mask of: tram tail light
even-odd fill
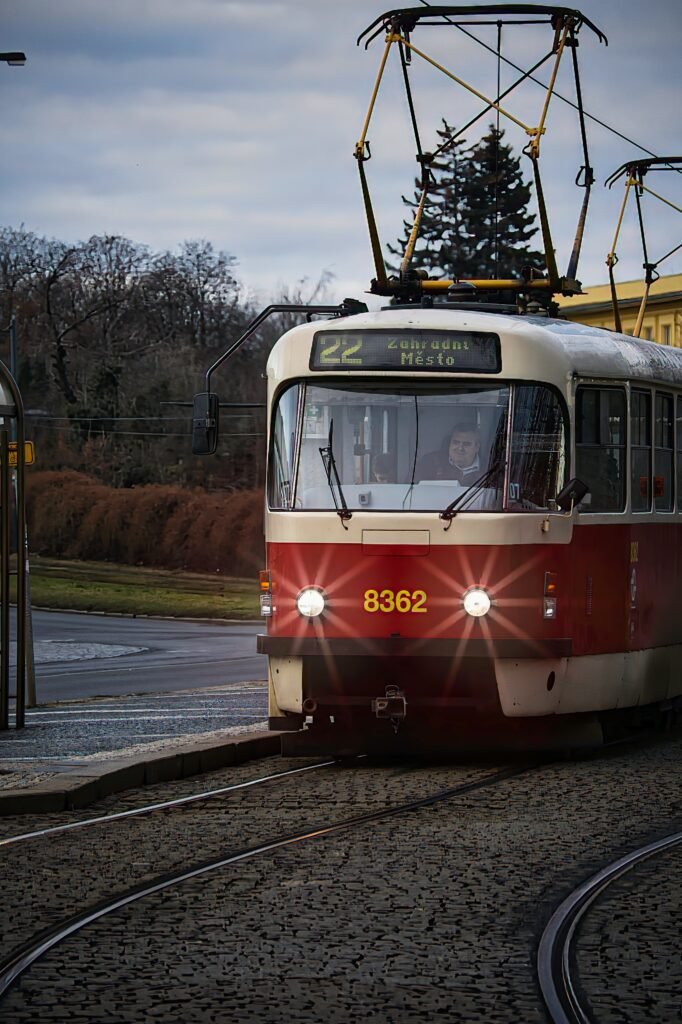
[[[557,608],[558,574],[545,571],[544,578],[544,590],[543,613],[543,618],[548,619],[555,619]]]
[[[262,617],[270,617],[273,611],[272,596],[272,579],[271,574],[267,569],[259,572],[260,612]]]

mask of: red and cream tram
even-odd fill
[[[600,738],[605,711],[655,705],[671,708],[682,693],[682,351],[560,320],[440,307],[399,307],[298,326],[279,339],[268,361],[269,448],[266,511],[267,570],[261,574],[261,604],[268,623],[258,649],[268,656],[270,726],[282,730],[284,751],[339,754],[370,750],[456,750],[488,742],[540,745]]]

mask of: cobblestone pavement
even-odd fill
[[[69,938],[30,969],[0,1007],[5,1024],[66,1021],[275,1022],[487,1022],[546,1021],[535,977],[535,951],[545,922],[566,894],[605,864],[645,842],[679,828],[682,815],[679,781],[682,741],[675,739],[574,762],[557,762],[489,788],[344,833],[285,848],[183,884],[119,912]],[[216,801],[56,836],[3,850],[4,949],[13,948],[40,929],[141,880],[266,840],[464,783],[492,772],[496,765],[406,766],[358,762],[236,793]],[[643,900],[632,925],[626,911],[612,922],[611,942],[617,948],[619,928],[649,929],[652,967],[665,982],[670,956],[661,903],[679,907],[679,878],[664,867],[666,900]],[[630,977],[605,957],[595,958],[587,945],[585,955],[599,991],[623,991],[630,1002],[615,1021],[651,1020],[638,998],[637,962]],[[109,811],[197,790],[196,779],[107,800]],[[206,788],[254,777],[287,765],[271,761],[228,769],[202,781]],[[0,820],[0,835],[10,835],[45,823],[24,818]],[[580,964],[584,985],[593,984],[590,971]],[[59,822],[89,815],[59,815]]]
[[[619,1024],[624,1018],[623,1004],[635,1020],[653,1023],[682,1021],[682,961],[680,953],[680,925],[682,877],[682,850],[678,847],[639,864],[620,880],[612,884],[601,898],[587,913],[578,933],[578,978],[596,1020],[603,1024]]]

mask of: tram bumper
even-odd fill
[[[566,639],[536,640],[430,639],[398,637],[364,638],[283,637],[259,635],[258,651],[269,656],[270,722],[277,729],[277,717],[303,717],[311,707],[320,716],[405,720],[409,708],[409,718],[435,719],[443,715],[450,717],[472,712],[503,717],[520,717],[556,714],[555,698],[544,683],[571,654],[572,642]],[[532,676],[542,680],[542,687],[532,687],[540,697],[533,707],[526,699],[519,704],[509,680],[519,678],[519,666],[533,667]]]

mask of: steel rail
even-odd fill
[[[231,785],[141,807],[51,827],[0,839],[0,847],[10,846],[21,842],[98,824],[107,823],[205,800],[279,779],[338,764],[336,759],[260,777],[246,782]]]
[[[583,883],[566,898],[553,913],[541,937],[537,957],[537,975],[545,1004],[554,1024],[590,1024],[591,1020],[588,1010],[581,1002],[571,972],[572,945],[579,922],[591,905],[606,888],[636,866],[652,856],[682,844],[682,832],[677,832],[640,848],[611,863]]]
[[[54,926],[35,937],[0,963],[0,998],[4,995],[15,980],[37,960],[63,940],[94,921],[146,897],[161,892],[170,887],[219,869],[301,842],[346,831],[361,825],[369,825],[390,817],[427,807],[443,801],[494,785],[539,767],[538,762],[495,772],[475,781],[456,786],[416,800],[359,815],[325,826],[259,844],[195,866],[191,868],[165,875],[137,886],[127,892],[99,904]]]

